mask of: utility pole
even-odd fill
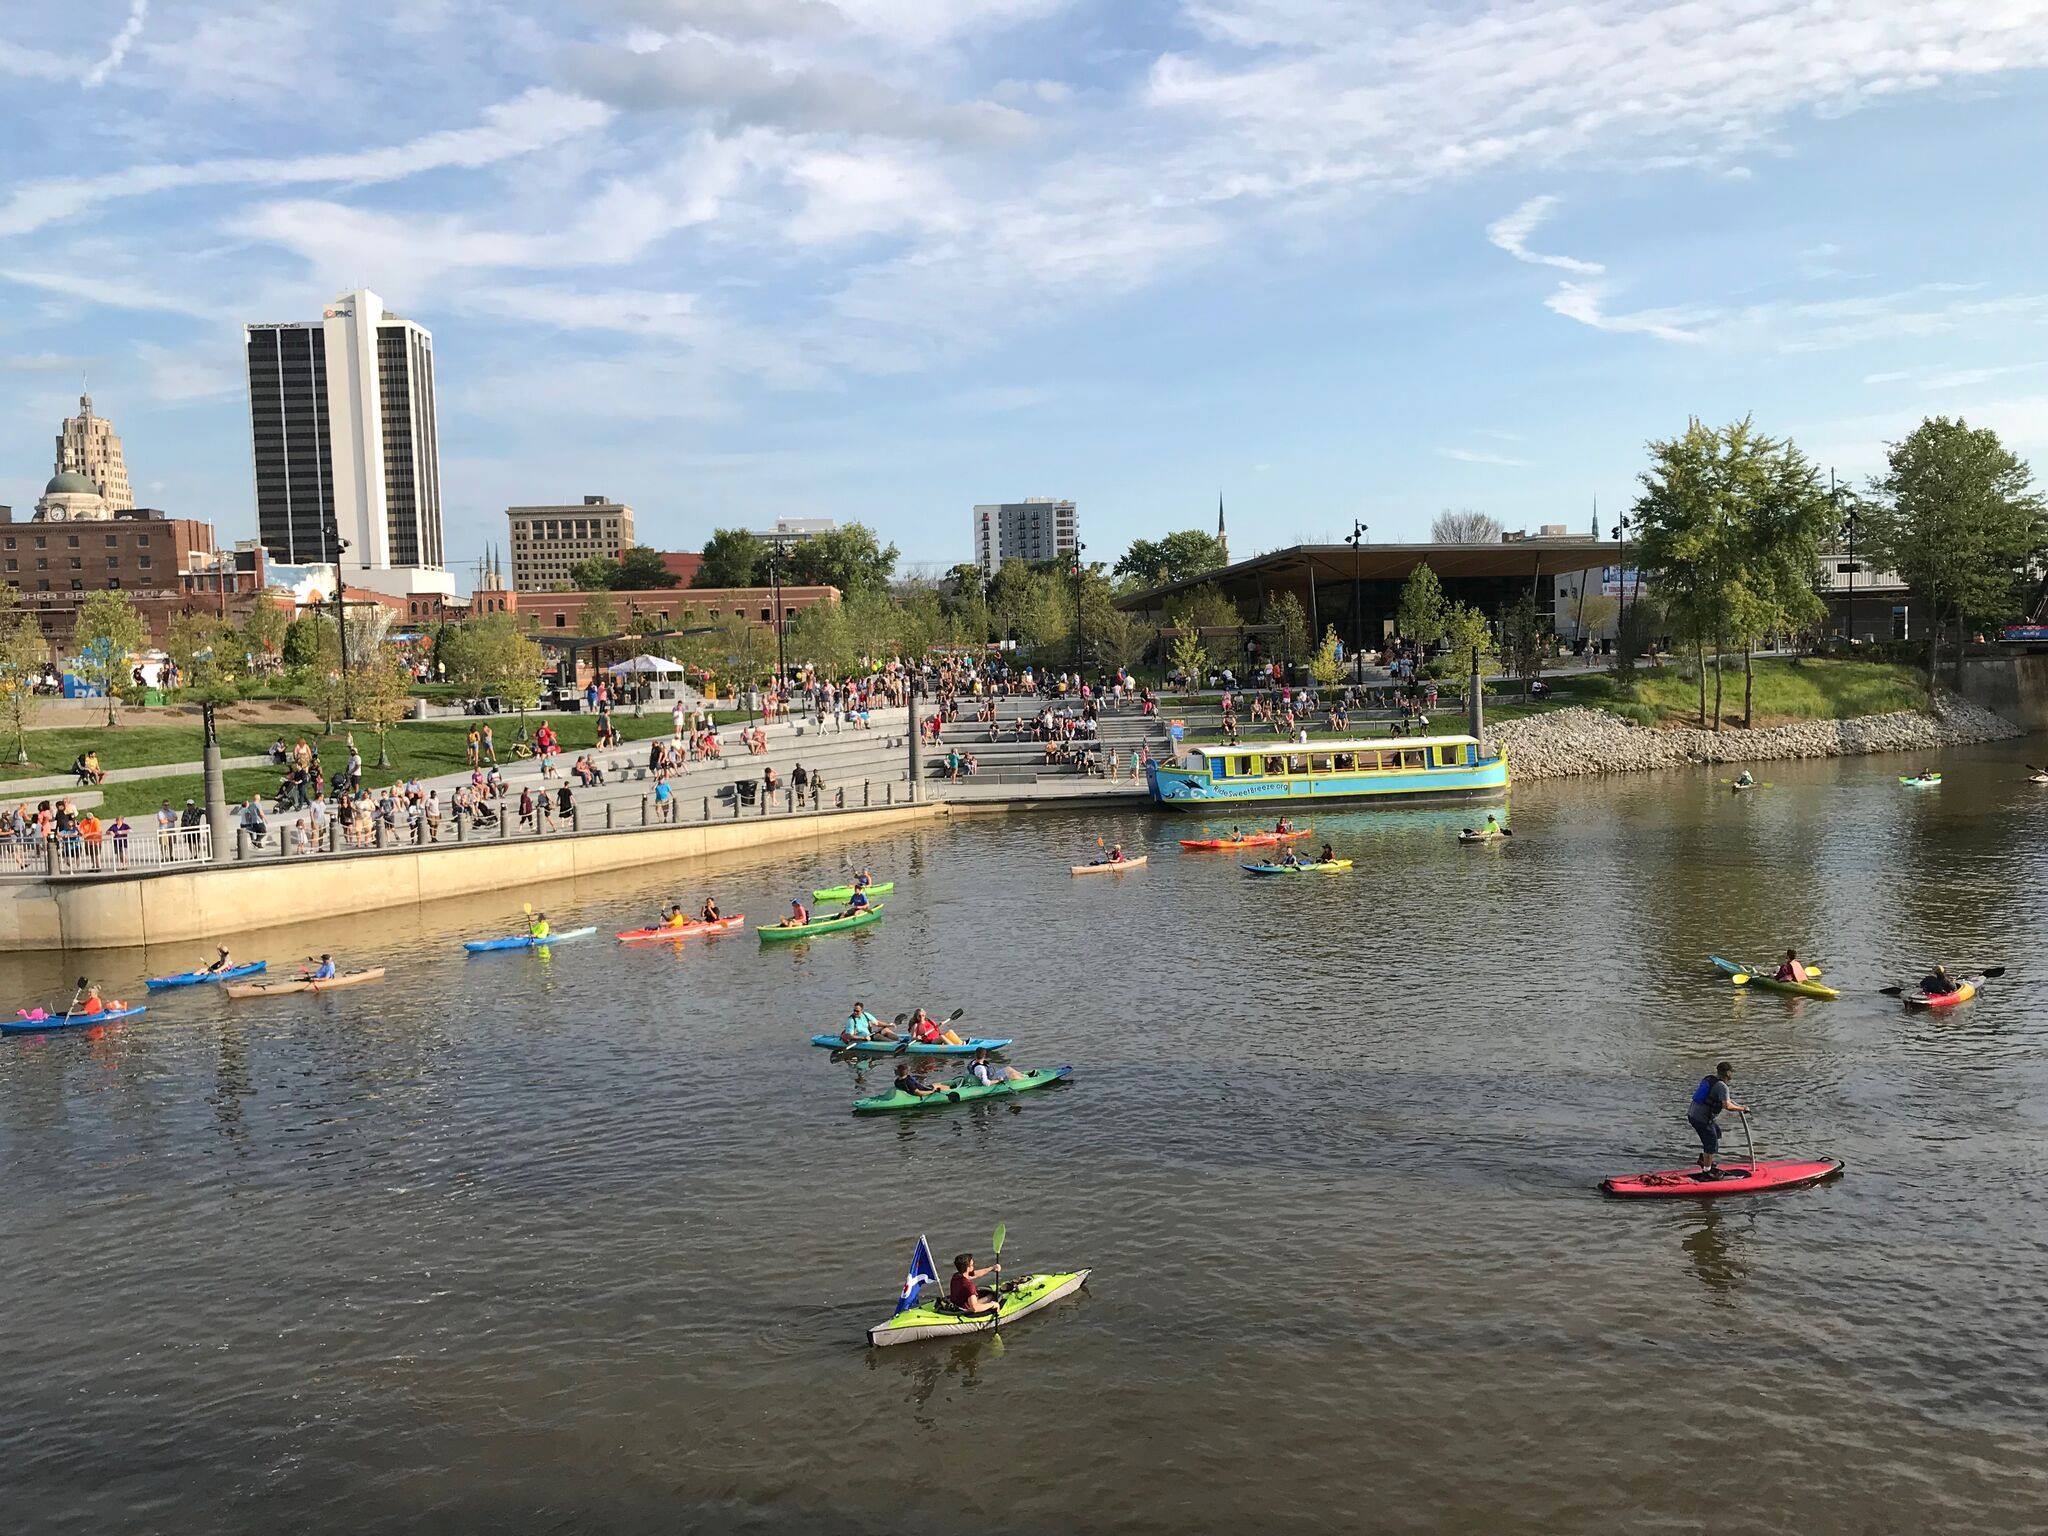
[[[781,570],[784,547],[778,536],[771,545],[769,554],[775,623],[777,664],[777,688],[781,687],[786,679],[785,642],[785,626],[781,587]]]
[[[1621,676],[1625,664],[1624,645],[1627,593],[1626,533],[1628,520],[1625,512],[1618,517],[1615,533],[1617,544],[1617,583],[1616,656],[1617,676]]]
[[[1856,579],[1859,569],[1857,559],[1858,507],[1852,497],[1845,519],[1849,557],[1847,607],[1846,617],[1849,646],[1853,649],[1855,642]],[[1842,517],[1840,493],[1836,481],[1835,471],[1830,468],[1830,498],[1834,501],[1838,517]]]
[[[1080,676],[1083,670],[1083,588],[1084,566],[1083,557],[1087,546],[1077,540],[1073,558],[1075,618],[1074,666],[1076,677]]]
[[[345,583],[341,557],[350,546],[348,540],[338,540],[335,564],[336,582],[334,598],[338,634],[344,721],[352,718],[352,686],[350,678],[349,642],[346,627]]]

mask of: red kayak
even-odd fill
[[[1711,1178],[1703,1178],[1698,1167],[1606,1178],[1598,1186],[1604,1194],[1626,1198],[1696,1198],[1802,1188],[1819,1183],[1843,1171],[1844,1164],[1836,1158],[1770,1160],[1722,1165]]]
[[[1313,828],[1305,828],[1300,830],[1286,833],[1257,833],[1237,839],[1222,838],[1216,839],[1180,840],[1180,845],[1185,849],[1197,851],[1220,851],[1272,846],[1306,838],[1312,835]]]
[[[744,924],[744,914],[736,914],[713,922],[694,921],[680,926],[667,926],[626,931],[616,934],[619,940],[625,942],[662,939],[679,939],[697,935],[716,933],[738,928]]]

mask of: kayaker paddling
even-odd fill
[[[922,1098],[945,1091],[940,1085],[928,1083],[918,1076],[916,1069],[910,1061],[902,1061],[897,1066],[892,1086],[895,1092]]]
[[[1919,989],[1925,995],[1931,997],[1942,997],[1951,995],[1960,990],[1960,985],[1945,965],[1936,964],[1929,973],[1920,980]]]
[[[853,891],[838,916],[842,918],[870,910],[872,904],[864,888],[857,887]]]
[[[657,927],[677,929],[687,926],[688,919],[680,903],[672,903],[662,911]]]
[[[1278,819],[1274,830],[1276,835],[1287,835],[1292,833],[1294,829],[1290,820],[1283,816]]]
[[[1804,983],[1810,979],[1806,968],[1798,959],[1794,950],[1788,948],[1784,959],[1776,971],[1775,979],[1781,982]]]
[[[323,953],[317,965],[309,971],[302,973],[308,980],[331,980],[337,973],[337,966],[330,953]]]
[[[949,1044],[955,1045],[965,1043],[946,1024],[931,1017],[923,1007],[918,1006],[908,1024],[908,1037],[912,1043],[926,1045]]]
[[[856,1000],[840,1032],[841,1041],[848,1044],[877,1040],[894,1040],[898,1038],[892,1026],[868,1012],[863,1002]]]
[[[532,915],[528,927],[528,937],[536,940],[545,939],[551,935],[552,930],[545,913],[537,912]]]
[[[1336,858],[1332,844],[1326,842],[1322,847],[1319,857],[1318,862],[1325,864],[1330,864],[1336,862]]]
[[[1739,772],[1737,777],[1733,782],[1736,789],[1747,789],[1753,787],[1756,782],[1751,772],[1745,769]]]
[[[1732,1076],[1732,1063],[1724,1061],[1718,1063],[1713,1073],[1703,1078],[1694,1092],[1687,1114],[1688,1121],[1700,1140],[1703,1150],[1698,1160],[1699,1178],[1709,1179],[1721,1176],[1717,1164],[1721,1133],[1717,1118],[1725,1110],[1747,1115],[1747,1108],[1731,1100],[1728,1086]]]
[[[214,975],[223,972],[231,967],[231,958],[229,949],[225,947],[218,947],[216,959],[200,969],[200,974]]]
[[[1000,1262],[985,1268],[976,1268],[973,1254],[964,1253],[954,1256],[954,1272],[948,1284],[948,1300],[953,1309],[964,1314],[978,1316],[1000,1311],[1000,1302],[994,1292],[980,1289],[976,1284],[979,1279],[1001,1273]]]

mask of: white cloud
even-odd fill
[[[130,12],[123,26],[109,42],[103,56],[84,73],[81,83],[90,88],[98,88],[121,66],[141,33],[148,17],[150,0],[131,0]]]
[[[1973,387],[1996,378],[2036,371],[2042,366],[2036,362],[2010,365],[1963,368],[1934,369],[1917,372],[1910,370],[1895,370],[1866,374],[1862,381],[1867,385],[1910,383],[1915,390],[1940,391]]]
[[[55,178],[23,184],[0,207],[0,237],[29,233],[60,220],[101,212],[113,201],[174,190],[233,185],[279,186],[328,182],[362,185],[400,180],[432,170],[481,168],[601,127],[612,115],[604,105],[542,88],[485,109],[481,126],[437,132],[393,146],[280,159],[238,158],[178,164],[146,164],[95,176]]]
[[[0,280],[99,307],[178,314],[211,321],[225,317],[217,306],[154,285],[113,276],[82,273],[75,270],[47,271],[24,268],[0,268]]]
[[[1605,308],[1605,287],[1599,284],[1564,282],[1545,302],[1545,307],[1566,318],[1599,330],[1623,334],[1642,334],[1666,341],[1690,344],[1706,339],[1702,327],[1716,317],[1712,310],[1677,308],[1653,309],[1613,314]]]
[[[1605,271],[1604,265],[1567,256],[1537,253],[1527,247],[1527,239],[1555,208],[1560,200],[1554,196],[1544,195],[1531,198],[1489,226],[1486,231],[1489,242],[1523,262],[1556,268],[1584,275],[1599,275]]]
[[[1437,455],[1448,460],[1477,465],[1524,468],[1533,466],[1533,461],[1490,451],[1439,447],[1434,450]]]
[[[144,342],[135,349],[144,370],[145,389],[154,400],[169,404],[220,398],[240,392],[247,384],[246,374],[236,365],[233,347],[218,346],[199,351],[180,351]]]

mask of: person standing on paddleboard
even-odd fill
[[[1703,1078],[1693,1094],[1687,1118],[1702,1143],[1703,1151],[1697,1162],[1704,1176],[1711,1177],[1715,1174],[1721,1134],[1717,1119],[1724,1109],[1746,1115],[1746,1107],[1733,1102],[1729,1095],[1728,1085],[1732,1075],[1732,1063],[1723,1061],[1718,1063],[1713,1074]]]

